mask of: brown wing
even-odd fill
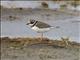
[[[42,28],[46,28],[51,27],[51,26],[43,22],[38,21],[36,25],[37,27]]]

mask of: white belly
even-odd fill
[[[33,27],[32,28],[32,29],[38,32],[46,32],[50,30],[50,28],[39,28],[35,26]]]

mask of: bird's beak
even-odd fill
[[[31,24],[29,23],[25,24],[27,25]]]

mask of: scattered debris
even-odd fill
[[[48,8],[48,4],[46,2],[42,2],[41,4],[44,8]]]
[[[11,21],[15,21],[14,20],[19,18],[20,17],[10,15],[9,18]]]
[[[37,44],[45,44],[51,46],[56,46],[68,48],[66,47],[72,47],[79,48],[80,47],[80,43],[75,43],[77,42],[73,43],[75,42],[71,42],[70,43],[69,38],[63,38],[62,36],[61,40],[51,40],[47,38],[43,38],[42,42],[41,40],[40,42],[40,38],[16,38],[10,39],[9,37],[8,37],[1,38],[1,41],[4,41],[5,43],[5,41],[9,43],[11,46],[9,47],[14,48],[12,47],[16,48],[19,47],[23,47]]]

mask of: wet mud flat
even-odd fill
[[[51,40],[47,38],[43,38],[43,41],[40,40],[40,38],[15,38],[3,37],[5,38],[1,38],[0,43],[1,41],[1,60],[79,60],[80,48],[80,43],[73,42],[67,41],[69,42],[69,46],[66,47],[66,45],[63,41],[59,40],[61,41],[55,40]]]

